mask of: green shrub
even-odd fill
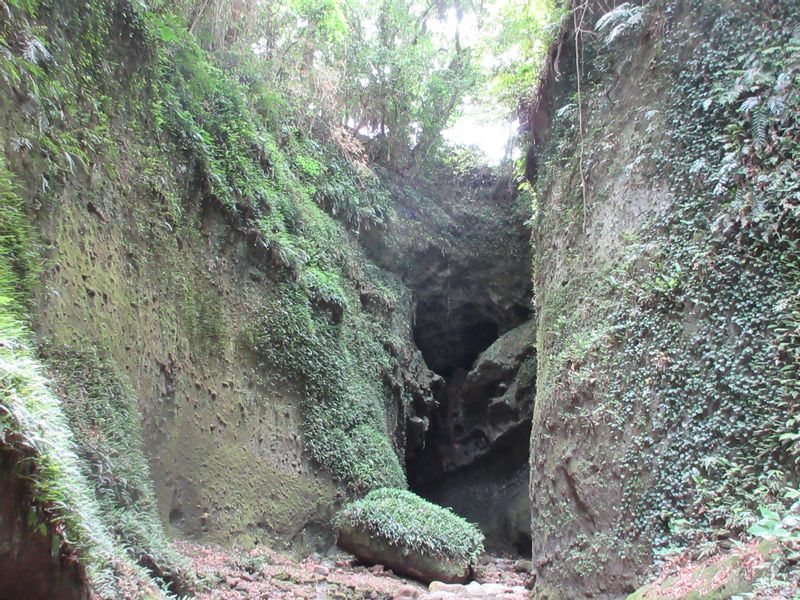
[[[336,518],[337,526],[345,524],[365,529],[369,534],[407,550],[449,559],[473,563],[483,550],[483,535],[477,527],[445,508],[433,504],[406,490],[387,488],[382,488],[373,491],[363,498],[346,505]]]

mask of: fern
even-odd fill
[[[786,95],[774,95],[769,98],[767,102],[767,106],[771,114],[776,117],[781,117],[785,113],[787,104],[786,103]]]
[[[646,23],[646,15],[645,8],[634,5],[628,2],[624,2],[599,18],[595,26],[595,30],[599,32],[611,29],[605,39],[605,43],[610,45],[616,40],[620,38],[643,28]]]
[[[30,37],[25,43],[22,53],[24,59],[33,64],[43,66],[51,63],[55,60],[52,55],[47,49],[42,41],[35,37]]]
[[[767,137],[767,132],[769,124],[767,113],[762,107],[760,107],[752,112],[752,132],[755,148],[760,149],[766,147]]]
[[[743,101],[740,107],[741,112],[746,113],[751,113],[759,104],[759,99],[756,95],[748,98]]]

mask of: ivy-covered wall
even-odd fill
[[[796,2],[685,1],[622,5],[613,10],[601,3],[580,4],[557,43],[530,119],[535,144],[528,158],[528,175],[536,178],[535,265],[538,371],[531,449],[532,536],[537,598],[613,597],[632,592],[667,555],[683,552],[689,558],[704,558],[758,535],[759,508],[787,515],[798,480],[800,365],[797,336],[800,300],[800,189],[799,160],[800,13]],[[777,552],[755,590],[797,580],[786,553]],[[575,25],[586,31],[575,40]]]

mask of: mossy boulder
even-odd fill
[[[339,529],[338,546],[366,562],[382,564],[398,573],[426,582],[437,580],[447,582],[465,582],[469,577],[471,568],[483,548],[483,535],[476,527],[447,509],[428,502],[409,491],[389,488],[382,488],[371,492],[364,498],[346,505],[336,518]]]
[[[655,581],[641,588],[629,596],[627,600],[722,600],[753,592],[753,583],[763,565],[777,548],[775,543],[767,541],[745,546],[727,555],[719,555],[702,562],[690,564],[668,575],[663,574]]]

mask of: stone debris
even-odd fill
[[[528,596],[528,589],[523,586],[506,585],[498,583],[481,583],[474,581],[467,584],[451,584],[435,581],[430,584],[428,592],[418,596],[418,600],[452,600],[478,598],[512,600],[525,600]]]
[[[219,547],[179,542],[175,545],[192,563],[193,569],[205,582],[216,582],[210,587],[197,589],[193,596],[199,600],[249,600],[253,599],[286,600],[364,600],[468,600],[474,598],[505,600],[527,600],[529,579],[527,574],[517,572],[514,559],[484,554],[474,572],[475,581],[464,584],[452,584],[436,581],[427,586],[416,581],[400,577],[380,564],[366,566],[357,564],[351,559],[314,554],[300,561],[265,548],[260,548],[244,554]]]
[[[514,565],[514,570],[519,573],[531,573],[533,569],[532,561],[528,560],[517,560]]]

